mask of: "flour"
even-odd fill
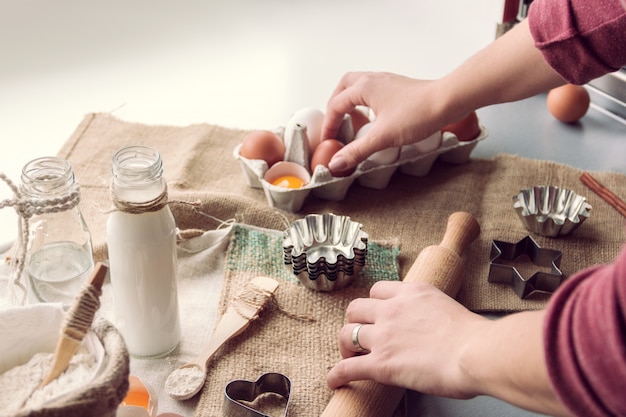
[[[197,366],[189,366],[187,367],[179,368],[173,371],[168,377],[165,384],[165,387],[168,394],[174,397],[184,397],[195,394],[204,385],[205,375],[203,371]]]
[[[53,360],[53,353],[35,353],[27,363],[8,370],[0,375],[0,416],[8,416],[20,409],[24,401],[28,400],[25,406],[29,408],[36,408],[42,406],[45,402],[82,386],[92,378],[98,366],[96,358],[82,347],[73,357],[66,371],[43,388],[37,389],[40,383],[50,370]]]

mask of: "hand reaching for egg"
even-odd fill
[[[329,166],[333,156],[345,149],[348,145],[371,140],[372,129],[377,128],[377,121],[372,121],[367,110],[353,109],[344,115],[335,137],[323,139],[319,132],[325,116],[319,109],[306,108],[295,113],[284,128],[280,127],[274,131],[258,130],[249,132],[240,145],[235,148],[235,156],[239,162],[249,186],[262,189],[270,206],[297,213],[310,193],[323,200],[340,201],[344,199],[352,183],[356,181],[365,188],[382,190],[386,188],[395,172],[399,169],[403,174],[420,177],[427,175],[439,156],[446,162],[455,164],[466,163],[478,141],[486,138],[486,132],[480,126],[474,111],[456,123],[446,127],[446,131],[437,131],[420,142],[388,147],[375,151],[356,165],[343,170],[331,170]]]

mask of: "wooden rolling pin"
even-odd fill
[[[450,296],[455,297],[461,285],[464,274],[464,263],[460,255],[468,245],[477,238],[480,233],[480,226],[474,217],[464,212],[455,212],[449,217],[445,234],[440,244],[424,248],[408,272],[403,281],[408,282],[429,282]],[[375,417],[392,416],[405,393],[405,388],[388,386],[371,381],[354,381],[336,390],[329,403],[322,414],[322,417]]]

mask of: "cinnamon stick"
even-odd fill
[[[610,205],[618,211],[622,216],[626,217],[626,203],[622,200],[616,195],[600,183],[587,172],[584,172],[580,177],[581,182],[583,182],[586,186],[603,199]]]

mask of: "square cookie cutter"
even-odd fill
[[[527,236],[521,240],[515,243],[493,240],[490,255],[490,266],[488,282],[495,283],[509,284],[518,297],[523,299],[535,292],[553,293],[564,280],[564,275],[559,268],[563,252],[553,249],[541,248],[531,236]],[[534,265],[549,268],[551,272],[537,271],[526,280],[512,263],[522,255],[526,255]]]
[[[287,401],[284,411],[283,417],[287,417],[290,399],[291,385],[291,380],[286,376],[280,373],[267,373],[260,376],[256,381],[238,380],[232,381],[227,384],[224,391],[224,400],[222,410],[223,417],[271,417],[248,406],[240,401],[252,402],[265,393],[273,393],[281,396]]]

